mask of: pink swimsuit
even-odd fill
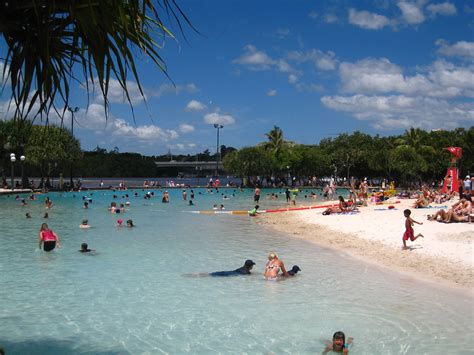
[[[41,232],[41,237],[44,242],[52,241],[56,241],[56,238],[54,234],[51,230],[45,230]]]

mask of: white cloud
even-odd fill
[[[427,5],[427,9],[431,14],[432,16],[443,15],[453,15],[457,13],[457,10],[454,4],[447,2],[443,2],[445,3],[431,4]]]
[[[446,41],[440,39],[436,41],[436,45],[440,47],[438,50],[439,53],[447,56],[464,57],[474,61],[474,42],[460,41],[450,46]]]
[[[181,93],[181,92],[190,93],[195,93],[199,91],[199,88],[193,83],[190,83],[186,84],[173,85],[169,84],[161,84],[159,88],[155,90],[149,90],[148,93],[149,96],[158,97],[160,97],[165,94],[173,94],[173,93],[177,95]]]
[[[283,59],[272,59],[269,55],[262,51],[258,50],[255,46],[251,45],[246,45],[244,48],[245,53],[238,58],[232,61],[233,63],[245,66],[246,67],[251,70],[257,71],[268,70],[275,70],[284,73],[290,73],[289,78],[297,78],[301,73],[294,69],[288,62]],[[290,79],[290,81],[294,79]]]
[[[193,126],[189,124],[184,123],[179,125],[179,131],[184,134],[193,132],[195,130],[194,126]]]
[[[318,13],[316,11],[312,11],[308,14],[308,18],[309,17],[314,20],[315,19],[318,17]]]
[[[206,109],[206,105],[196,100],[192,100],[188,102],[188,103],[185,110],[188,111],[201,111],[205,109]]]
[[[330,23],[336,23],[338,21],[338,17],[334,14],[326,14],[324,17],[324,22],[332,24]]]
[[[269,97],[275,96],[277,95],[277,91],[276,89],[272,89],[267,92],[267,96],[271,96]]]
[[[214,113],[209,113],[204,116],[204,122],[207,124],[214,124],[231,125],[235,123],[235,119],[230,115],[225,115],[221,114],[218,112],[212,112]]]
[[[290,35],[290,30],[287,28],[278,28],[276,31],[276,36],[280,39],[285,39],[289,37]]]
[[[163,129],[157,126],[153,125],[131,126],[129,123],[122,119],[115,119],[111,122],[112,128],[112,134],[113,134],[122,138],[127,137],[125,138],[135,139],[143,141],[165,141],[165,142],[176,139],[180,136],[178,134],[176,131],[172,130]]]
[[[419,24],[425,21],[425,17],[422,10],[422,2],[416,2],[418,3],[403,1],[399,1],[397,4],[402,13],[401,17],[403,21],[410,25],[414,25]]]
[[[474,104],[470,103],[452,103],[446,100],[434,98],[420,97],[407,97],[402,95],[380,96],[368,96],[359,94],[351,96],[325,96],[321,98],[321,102],[326,106],[337,111],[347,112],[357,119],[369,121],[374,128],[381,130],[387,130],[414,127],[420,127],[424,129],[430,129],[439,128],[452,129],[461,126],[469,125],[474,123]]]
[[[108,100],[112,103],[128,103],[128,100],[124,90],[123,89],[118,80],[111,78],[109,82]],[[133,105],[141,104],[144,100],[137,83],[132,81],[126,81],[127,90],[129,95],[130,101]],[[145,99],[148,97],[144,94]]]
[[[155,125],[140,125],[136,126],[129,123],[125,119],[118,118],[109,113],[107,120],[106,121],[104,108],[103,104],[95,103],[91,103],[87,109],[81,108],[75,115],[79,128],[95,131],[97,133],[104,133],[109,134],[122,140],[148,142],[168,142],[177,139],[179,136],[175,130],[164,129]]]
[[[426,73],[418,73],[412,76],[405,76],[401,67],[392,63],[387,59],[383,58],[379,59],[368,58],[355,63],[344,62],[340,64],[339,73],[342,85],[343,91],[351,93],[375,94],[386,93],[399,93],[411,96],[419,95],[446,98],[460,96],[474,97],[474,66],[461,67],[439,60],[426,69]]]
[[[265,52],[257,50],[256,46],[250,45],[246,45],[244,48],[245,51],[246,52],[232,62],[241,65],[247,66],[253,70],[267,70],[271,68],[275,64],[274,60],[265,53]]]
[[[390,24],[390,20],[386,17],[382,15],[377,14],[366,11],[359,11],[355,9],[351,8],[349,11],[349,23],[353,24],[362,28],[367,29],[377,30],[382,28]]]
[[[288,58],[295,61],[299,63],[306,62],[313,62],[316,68],[326,71],[336,69],[337,65],[337,60],[335,56],[335,53],[331,51],[325,52],[316,49],[312,49],[305,52],[297,51],[293,51],[288,54]]]
[[[298,82],[298,76],[294,75],[295,74],[290,74],[288,77],[288,81],[290,84],[294,84]]]

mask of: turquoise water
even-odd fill
[[[322,340],[330,338],[335,331],[342,330],[356,339],[352,354],[466,354],[472,351],[473,314],[472,297],[415,281],[411,278],[369,265],[329,250],[265,229],[249,216],[190,214],[191,210],[211,210],[213,204],[224,204],[227,209],[249,209],[253,204],[251,191],[235,192],[236,196],[224,201],[220,194],[207,194],[205,189],[196,189],[196,206],[188,206],[181,198],[181,190],[170,190],[171,203],[162,205],[160,190],[151,201],[135,196],[129,191],[131,205],[124,215],[114,215],[106,211],[114,192],[94,192],[89,210],[82,209],[82,194],[47,194],[55,202],[47,222],[60,237],[64,247],[51,253],[37,251],[37,236],[44,212],[43,195],[23,208],[13,197],[0,196],[0,209],[2,252],[0,256],[0,344],[11,354],[68,354],[73,353],[108,354],[256,353],[295,354],[322,353]],[[297,263],[303,271],[295,277],[281,282],[266,282],[261,276],[268,252],[276,250],[288,267]],[[190,273],[236,269],[249,257],[256,262],[254,275],[228,278],[192,277]],[[133,229],[115,227],[118,217],[125,219],[132,218],[137,227]],[[97,255],[80,254],[77,250],[85,240]],[[262,209],[283,204],[283,194],[279,201],[261,200]],[[83,218],[88,218],[92,228],[84,230],[77,228]],[[30,212],[34,218],[25,219],[25,212]],[[116,192],[119,202],[124,192]],[[235,190],[225,190],[230,195]]]

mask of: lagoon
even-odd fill
[[[171,204],[161,204],[161,190],[155,190],[155,197],[145,201],[141,190],[123,192],[101,191],[77,193],[48,193],[54,204],[46,221],[60,236],[63,246],[50,254],[37,250],[37,236],[44,211],[43,194],[23,208],[12,196],[0,196],[1,241],[3,246],[0,256],[0,345],[10,354],[63,354],[86,353],[102,354],[265,353],[320,353],[324,348],[322,341],[330,338],[338,329],[355,338],[351,353],[358,354],[468,354],[472,348],[469,335],[473,330],[472,296],[428,283],[356,260],[334,251],[263,228],[258,219],[240,215],[203,215],[188,213],[193,210],[211,210],[213,204],[224,204],[227,210],[248,209],[253,205],[251,190],[227,190],[209,195],[206,189],[195,189],[195,206],[189,206],[181,199],[181,189],[170,190]],[[264,281],[262,275],[267,253],[276,250],[288,268],[297,263],[303,271],[296,276],[280,282]],[[238,277],[191,277],[190,273],[236,269],[249,257],[256,262],[253,275]],[[130,208],[124,215],[114,215],[106,210],[116,193],[118,202],[126,202],[125,193],[129,194]],[[132,229],[115,227],[118,217],[125,219],[132,218],[137,227]],[[83,241],[97,251],[97,255],[84,255],[77,251]],[[284,194],[279,201],[261,200],[262,209],[283,204]],[[82,209],[84,194],[93,199],[89,209]],[[77,228],[84,217],[92,227],[88,231]],[[236,194],[223,201],[221,193]],[[25,212],[30,212],[34,218],[26,219]],[[263,194],[281,190],[262,190]]]

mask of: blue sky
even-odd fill
[[[141,57],[137,58],[147,103],[143,102],[133,81],[129,83],[135,114],[135,123],[129,106],[116,82],[112,82],[110,93],[110,117],[106,124],[102,101],[92,94],[87,108],[87,94],[78,84],[73,90],[71,104],[80,108],[76,116],[75,133],[85,150],[98,146],[152,155],[164,154],[170,149],[174,154],[202,152],[205,148],[215,153],[216,133],[213,123],[223,124],[221,144],[238,148],[260,143],[275,124],[282,128],[286,139],[305,144],[316,144],[323,138],[358,130],[372,134],[388,135],[401,133],[412,126],[427,130],[474,126],[474,3],[470,1],[385,1],[381,0],[343,1],[207,1],[189,0],[179,2],[200,34],[186,28],[186,40],[177,33],[177,40],[167,39],[162,53],[175,86],[155,67]],[[0,118],[8,116],[8,88],[0,98]]]

